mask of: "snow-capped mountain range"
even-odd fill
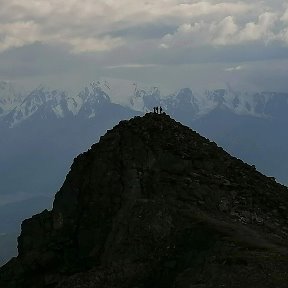
[[[196,119],[205,115],[216,109],[225,109],[239,115],[248,115],[256,117],[271,117],[276,116],[280,112],[288,109],[288,93],[260,92],[262,93],[243,93],[234,91],[230,89],[221,89],[199,93],[195,93],[189,88],[183,88],[169,95],[162,95],[159,87],[143,88],[136,83],[125,81],[111,81],[103,80],[92,83],[77,94],[71,95],[64,91],[50,89],[43,87],[38,87],[26,95],[22,95],[16,92],[12,85],[4,81],[0,82],[0,117],[10,128],[38,114],[41,119],[53,117],[60,118],[75,116],[79,116],[87,118],[93,118],[101,106],[113,103],[135,111],[142,112],[152,111],[153,107],[161,105],[166,111],[172,113],[176,109],[190,114],[191,119]]]

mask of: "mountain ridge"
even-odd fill
[[[265,92],[257,93],[242,93],[227,89],[208,90],[201,94],[192,92],[191,88],[182,88],[175,92],[168,95],[162,95],[158,87],[148,88],[143,88],[139,87],[134,83],[126,84],[126,88],[120,94],[117,92],[118,86],[105,80],[91,83],[90,87],[86,87],[76,95],[68,95],[66,91],[48,89],[41,86],[30,92],[27,96],[23,97],[16,96],[13,87],[4,82],[2,91],[3,96],[0,99],[0,109],[2,116],[2,121],[6,122],[8,126],[12,127],[24,121],[35,113],[41,111],[42,117],[48,117],[53,114],[55,118],[62,118],[80,115],[90,118],[95,117],[96,107],[106,102],[120,105],[131,110],[145,113],[152,110],[154,106],[162,106],[165,110],[170,112],[176,109],[185,110],[193,119],[200,118],[208,114],[215,109],[225,108],[238,115],[249,115],[253,117],[278,117],[280,113],[283,116],[288,108],[288,93]]]

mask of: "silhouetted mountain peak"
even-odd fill
[[[0,269],[0,285],[7,288],[42,287],[72,288],[81,287],[174,287],[178,288],[199,287],[259,287],[285,287],[287,283],[288,190],[273,179],[260,174],[255,168],[231,156],[212,142],[164,114],[148,113],[142,117],[135,117],[128,121],[122,121],[106,134],[86,152],[76,158],[60,191],[56,194],[52,210],[43,212],[23,222],[21,235],[18,240],[19,256]]]

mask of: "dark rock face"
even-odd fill
[[[18,257],[13,259],[0,269],[0,287],[11,288],[52,288],[101,287],[154,288],[254,287],[287,287],[288,283],[288,223],[288,189],[256,171],[255,167],[247,165],[240,160],[232,157],[221,148],[190,129],[173,120],[168,116],[149,113],[144,116],[121,122],[112,130],[108,131],[91,149],[76,158],[62,187],[56,195],[52,211],[45,211],[23,222],[21,235],[18,239]]]

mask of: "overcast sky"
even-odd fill
[[[234,1],[160,0],[154,1],[120,0],[0,0],[0,79],[13,81],[27,85],[36,86],[40,84],[62,87],[75,87],[103,77],[127,79],[174,90],[183,86],[199,89],[223,87],[228,84],[236,88],[266,90],[288,91],[287,71],[288,67],[288,5],[286,1],[274,0],[252,1],[244,0]]]

